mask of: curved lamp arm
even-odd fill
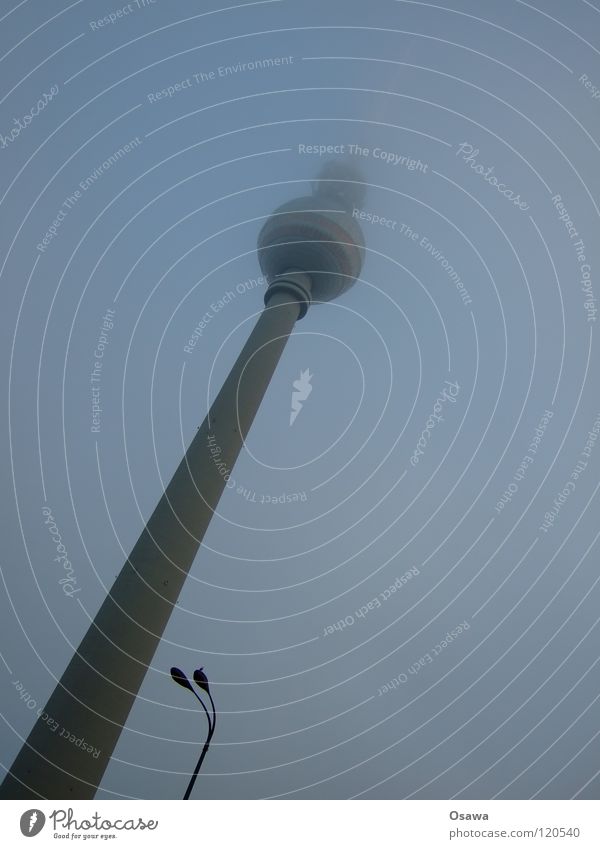
[[[189,689],[200,703],[206,715],[209,728],[208,734],[202,749],[199,759],[193,772],[189,783],[183,798],[185,800],[189,799],[194,785],[211,742],[214,733],[216,722],[216,711],[213,699],[209,689],[208,682],[202,670],[202,668],[194,672],[194,680],[198,687],[207,693],[211,703],[212,717],[203,700],[194,689],[186,675],[179,668],[171,667],[171,676],[175,682],[186,689]]]

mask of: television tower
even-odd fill
[[[324,167],[311,195],[293,200],[276,209],[260,230],[257,249],[262,270],[269,281],[262,313],[205,418],[109,592],[0,787],[0,798],[93,799],[202,540],[296,321],[304,317],[311,303],[329,301],[343,294],[359,276],[364,258],[364,238],[350,207],[362,199],[364,191],[357,174],[347,166],[332,164]],[[53,731],[57,722],[71,736],[62,736]],[[99,756],[85,750],[84,745],[93,746]]]

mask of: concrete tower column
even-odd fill
[[[276,279],[267,290],[264,309],[244,347],[110,591],[0,787],[0,798],[93,799],[188,573],[264,395],[296,320],[305,314],[310,298],[311,279],[305,274],[292,273]],[[51,729],[55,720],[77,739],[101,752],[97,757]]]

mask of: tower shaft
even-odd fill
[[[310,293],[310,277],[296,274],[296,283],[274,286],[264,309],[220,391],[97,614],[0,787],[0,798],[93,799],[188,573],[233,468],[294,325],[305,306],[300,295],[293,294],[298,282]],[[61,736],[51,729],[57,721],[71,736]],[[78,740],[100,752],[98,756],[82,747]]]

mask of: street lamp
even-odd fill
[[[212,717],[203,701],[193,688],[187,677],[181,670],[176,667],[171,667],[171,675],[174,681],[185,689],[189,689],[200,703],[207,717],[209,728],[208,735],[203,746],[202,751],[183,798],[185,800],[189,799],[194,785],[205,757],[207,753],[214,733],[216,722],[216,711],[213,699],[210,690],[207,678],[202,668],[195,670],[193,674],[193,680],[199,688],[206,692],[210,700],[211,705]]]

